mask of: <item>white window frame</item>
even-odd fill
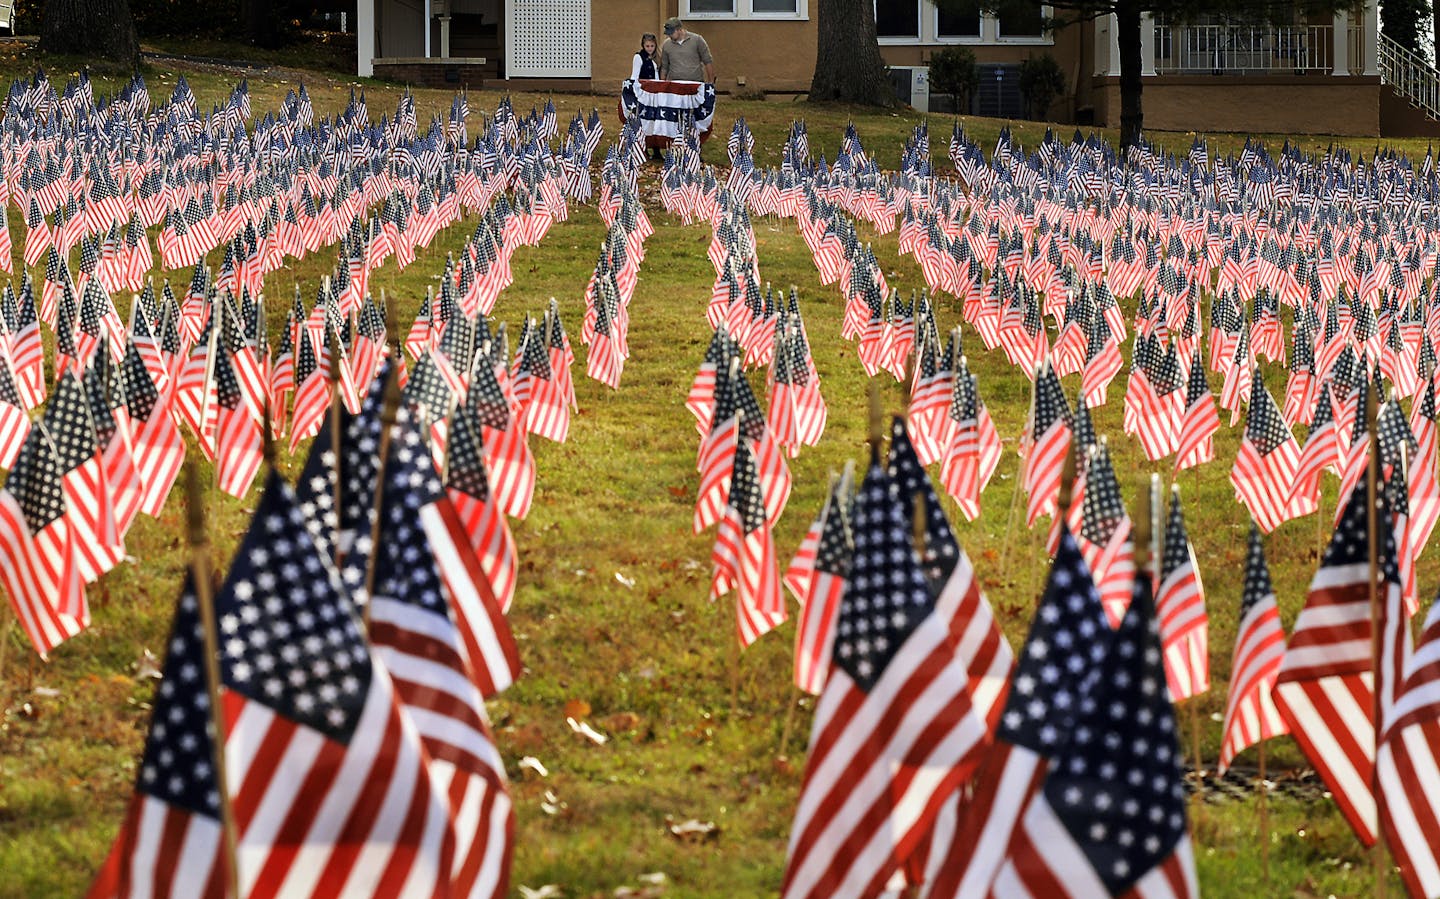
[[[809,0],[795,0],[796,12],[776,12],[754,11],[752,0],[731,0],[732,12],[717,12],[691,11],[690,0],[681,0],[679,17],[683,20],[709,21],[744,20],[809,21],[808,6]]]

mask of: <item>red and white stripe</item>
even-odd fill
[[[957,625],[957,604],[969,591],[959,584],[943,593],[934,610],[907,638],[904,645],[869,691],[862,691],[842,668],[833,667],[816,708],[804,784],[791,833],[782,895],[786,897],[824,897],[878,894],[900,862],[914,852],[944,800],[975,771],[986,736],[986,725],[971,704],[965,658],[956,650],[965,630]]]
[[[429,758],[429,774],[449,806],[456,849],[451,870],[450,895],[476,898],[505,896],[508,886],[514,819],[503,762],[495,744],[480,694],[469,676],[470,664],[451,618],[383,596],[374,596],[368,606],[369,636],[377,654],[391,675],[399,700],[416,728]]]
[[[1193,549],[1187,542],[1186,551],[1188,561],[1161,582],[1156,595],[1156,607],[1168,685],[1172,700],[1176,702],[1204,693],[1209,690],[1208,621],[1203,588],[1195,561]]]

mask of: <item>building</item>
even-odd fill
[[[734,95],[794,96],[808,90],[816,56],[817,26],[814,7],[826,0],[358,0],[358,73],[419,84],[615,93],[643,34],[674,14],[705,36],[717,60],[719,91]],[[1440,81],[1434,69],[1379,34],[1375,0],[1367,0],[1363,11],[1281,26],[1202,17],[1187,22],[1168,22],[1145,15],[1142,26],[1145,125],[1158,130],[1332,133],[1339,135],[1440,134]],[[1119,119],[1119,56],[1113,16],[1046,31],[1049,8],[1037,2],[1033,14],[1004,17],[943,15],[927,0],[874,0],[881,50],[901,98],[920,110],[929,110],[928,67],[931,56],[955,45],[970,48],[980,67],[980,84],[965,113],[1018,118],[1025,112],[1017,75],[1026,56],[1049,53],[1065,73],[1069,91],[1050,105],[1047,117],[1061,122],[1115,126]]]

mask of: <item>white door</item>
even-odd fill
[[[591,76],[590,47],[590,0],[506,0],[507,15],[505,76],[510,77],[586,78]]]

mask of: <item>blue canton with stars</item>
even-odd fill
[[[996,737],[1045,755],[1051,755],[1070,738],[1082,699],[1093,691],[1110,644],[1110,628],[1089,571],[1068,528],[1062,522],[1060,543],[1026,641],[1021,650]]]
[[[224,685],[284,717],[318,731],[339,742],[348,743],[358,723],[373,674],[370,655],[351,600],[336,572],[320,553],[291,488],[272,469],[249,530],[236,553],[226,582],[215,598]]]
[[[1046,799],[1112,894],[1119,896],[1172,852],[1186,831],[1185,799],[1174,715],[1167,688],[1159,631],[1148,578],[1137,578],[1132,601],[1101,665],[1093,691],[1082,697],[1071,738],[1056,754],[1043,788]]]
[[[386,469],[375,570],[375,595],[418,606],[430,612],[449,617],[449,611],[436,561],[420,522],[420,508],[438,502],[444,495],[444,487],[417,429],[407,418],[395,424]]]
[[[946,517],[941,504],[910,440],[904,419],[898,416],[892,422],[892,438],[889,458],[888,473],[895,483],[907,522],[914,515],[916,494],[924,496],[926,520],[925,546],[921,549],[920,556],[932,598],[937,598],[959,562],[960,548]],[[913,527],[905,533],[913,533]]]
[[[887,473],[876,464],[868,471],[854,510],[855,548],[854,559],[838,614],[833,660],[863,691],[870,691],[912,631],[933,611],[934,602],[912,545],[907,524],[909,516],[903,513],[896,486]]]
[[[198,605],[193,590],[193,582],[188,575],[176,612],[163,671],[163,677],[154,694],[150,727],[137,775],[137,790],[178,808],[213,819],[219,818],[218,781],[214,770],[209,696],[204,673],[204,644]]]

